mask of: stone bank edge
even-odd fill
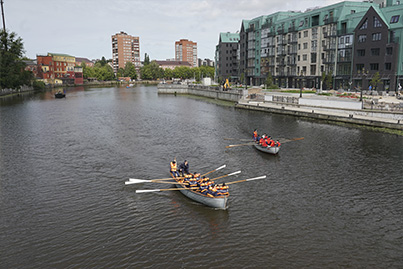
[[[294,97],[290,97],[297,101],[291,104],[283,102],[273,101],[273,99],[284,100],[283,95],[278,98],[266,98],[270,101],[264,100],[247,100],[248,90],[244,89],[232,89],[224,92],[220,87],[192,85],[158,84],[158,94],[186,94],[227,101],[235,102],[235,108],[261,111],[309,118],[320,120],[330,121],[361,125],[373,127],[393,129],[403,131],[403,112],[396,112],[373,110],[355,109],[331,107],[328,102],[338,103],[337,102],[328,100],[320,102],[329,106],[308,105],[304,105],[304,98]],[[360,101],[354,101],[359,102],[358,106],[362,106]],[[275,96],[276,92],[270,94]],[[353,107],[357,107],[356,103]]]

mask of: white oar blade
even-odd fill
[[[153,189],[149,190],[136,190],[136,193],[142,193],[153,192],[157,192],[161,190],[159,189]]]
[[[235,175],[241,173],[241,170],[234,172],[227,175],[230,176]]]
[[[226,167],[226,165],[224,165],[220,167],[215,170],[217,171]]]
[[[259,179],[263,179],[266,178],[266,174],[265,176],[261,176],[253,178],[247,179],[246,180],[246,181],[250,181]]]
[[[133,184],[141,183],[145,183],[149,182],[148,180],[134,179],[128,179],[130,180],[125,182],[126,185]]]

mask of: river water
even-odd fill
[[[156,86],[139,86],[132,88],[73,88],[67,90],[67,99],[54,99],[52,92],[0,99],[0,268],[320,268],[403,268],[403,138],[395,135],[304,120],[295,117],[241,110],[209,100],[186,96],[158,95]],[[266,175],[266,179],[230,185],[229,210],[216,210],[193,202],[177,191],[135,194],[136,189],[171,188],[170,184],[123,184],[129,178],[153,179],[168,177],[169,163],[175,156],[179,162],[188,159],[191,171],[205,173],[225,164],[226,168],[210,175],[214,177],[242,170],[240,175],[218,180],[226,182]],[[249,146],[226,149],[226,145],[243,142],[224,138],[249,138],[255,128],[276,138],[305,138],[298,141],[284,143],[278,156],[266,155]]]

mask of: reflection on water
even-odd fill
[[[0,258],[4,268],[72,267],[169,267],[282,268],[305,267],[324,268],[331,267],[402,268],[401,251],[402,247],[403,183],[399,164],[403,155],[403,139],[397,136],[307,121],[292,117],[237,109],[201,99],[157,94],[156,86],[139,86],[132,88],[66,88],[66,99],[55,99],[53,92],[0,98],[0,230]],[[218,180],[224,182],[266,175],[267,179],[230,185],[229,210],[216,210],[196,203],[176,191],[136,194],[135,189],[169,188],[173,185],[138,184],[125,186],[124,181],[131,177],[148,179],[168,177],[169,162],[175,157],[178,161],[189,160],[191,171],[207,172],[224,164],[228,167],[210,176],[218,176],[241,170],[240,175]],[[223,138],[249,138],[255,128],[276,138],[305,138],[299,141],[284,143],[278,156],[267,155],[250,146],[225,149],[228,144],[236,144]]]

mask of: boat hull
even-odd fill
[[[278,153],[281,147],[274,147],[266,148],[261,146],[257,144],[255,144],[254,147],[258,150],[265,153],[272,154],[274,155]]]
[[[210,197],[194,191],[187,189],[182,189],[185,188],[185,185],[178,183],[174,185],[181,190],[179,191],[188,198],[205,205],[214,208],[218,209],[222,209],[224,210],[228,208],[228,196]]]
[[[61,93],[56,93],[55,96],[55,98],[65,98],[65,94]]]

